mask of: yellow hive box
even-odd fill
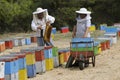
[[[99,44],[98,54],[102,53],[101,52],[101,45]]]
[[[28,80],[27,77],[27,70],[25,69],[21,69],[23,70],[19,70],[19,80]]]
[[[49,59],[45,59],[46,67],[47,72],[48,70],[52,70],[54,66],[53,62],[53,58],[47,58]]]
[[[89,30],[91,31],[95,31],[96,29],[97,28],[93,25],[91,26],[90,26]]]
[[[35,54],[27,54],[26,57],[26,64],[29,65],[35,64]]]
[[[64,54],[62,52],[59,56],[59,62],[60,64],[64,64]]]

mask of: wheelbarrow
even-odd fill
[[[92,64],[94,68],[95,64],[95,60],[94,49],[94,41],[81,41],[79,42],[70,42],[70,54],[71,54],[66,65],[66,68],[71,67],[73,62],[73,61],[77,62],[80,70],[83,70],[84,68],[89,66],[89,64]],[[84,48],[80,48],[80,44],[85,44],[81,46],[84,46]],[[74,50],[73,47],[72,49],[73,45],[75,45],[75,46]],[[90,60],[91,57],[91,62]]]

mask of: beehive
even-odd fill
[[[27,49],[21,49],[21,52],[24,54],[26,54],[26,65],[31,65],[35,64],[35,52],[29,48],[25,48]]]
[[[53,57],[54,64],[54,68],[58,67],[59,65],[59,60],[58,56],[54,56],[56,57]]]
[[[2,52],[6,49],[5,46],[5,42],[0,42],[0,52]]]
[[[19,71],[19,80],[28,80],[27,77],[27,70],[26,69],[22,69],[20,70]]]
[[[18,39],[14,38],[16,39],[11,40],[13,41],[13,44],[15,47],[19,45],[18,43]]]
[[[46,46],[44,50],[44,53],[45,59],[50,58],[52,58],[53,57],[52,52],[52,46]]]
[[[47,72],[48,70],[52,70],[54,66],[53,62],[53,58],[47,58],[49,59],[45,59],[46,67]]]
[[[11,39],[6,39],[5,41],[5,45],[6,49],[12,49],[13,47],[13,43]]]
[[[25,39],[25,43],[26,45],[30,45],[31,43],[31,38],[30,37],[26,37]]]
[[[38,61],[35,63],[36,67],[36,73],[44,73],[46,70],[45,64],[45,60],[41,60],[43,61]]]
[[[19,80],[18,71],[17,73],[9,74],[10,75],[5,75],[5,80]]]
[[[5,76],[5,72],[4,74],[5,70],[5,62],[0,62],[0,80],[4,80]]]
[[[36,69],[35,64],[31,65],[27,65],[27,74],[28,78],[31,78],[36,76]]]

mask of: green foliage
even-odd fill
[[[32,3],[32,0],[1,0],[0,3],[0,21],[3,23],[0,23],[0,28],[1,26],[0,32],[14,32],[26,30],[27,29],[23,29],[26,27],[27,28],[29,26],[28,23],[30,21],[30,17],[27,17],[32,15],[30,15],[31,11],[30,7]],[[23,23],[24,18],[25,20]]]
[[[120,11],[120,4],[119,6],[120,0],[0,0],[0,33],[9,32],[23,32],[30,31],[31,29],[32,14],[32,12],[36,10],[36,8],[40,7],[48,9],[50,15],[54,16],[56,20],[54,24],[53,25],[55,28],[56,26],[58,30],[59,29],[64,26],[69,26],[71,30],[74,24],[75,26],[76,22],[75,21],[76,15],[75,11],[81,9],[79,8],[84,7],[92,11],[91,17],[92,15],[92,23],[98,25],[104,23],[111,25],[116,22],[120,22],[120,15],[119,17]]]
[[[75,21],[76,13],[75,12],[77,9],[73,7],[71,8],[65,7],[67,8],[59,8],[57,9],[55,14],[56,16],[55,15],[56,21],[55,26],[59,29],[61,28],[59,27],[69,26],[70,28],[74,27],[72,26],[75,25]]]

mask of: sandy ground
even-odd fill
[[[91,63],[89,67],[84,69],[85,70],[80,71],[78,67],[70,68],[64,68],[64,66],[62,67],[54,68],[53,70],[49,71],[46,72],[41,75],[39,74],[35,75],[37,76],[33,78],[29,78],[28,80],[120,80],[120,38],[117,43],[117,44],[114,45],[109,49],[102,52],[101,53],[100,55],[96,56],[96,66],[94,67],[92,67]],[[68,39],[62,39],[54,41],[54,44],[59,48],[65,48],[70,46],[69,44],[70,40]],[[7,49],[6,51],[2,52],[1,56],[2,55],[7,54],[10,52],[18,51],[22,48],[28,47],[28,45],[24,45],[26,46],[16,47],[12,48],[14,49]],[[29,47],[32,46],[37,46],[36,43],[31,44],[33,45],[29,45]]]
[[[109,49],[102,52],[101,53],[100,55],[96,56],[96,66],[94,67],[92,67],[91,63],[90,65],[87,69],[86,67],[83,71],[80,71],[78,67],[70,68],[67,69],[63,67],[56,68],[51,71],[47,71],[47,72],[41,75],[37,75],[36,77],[28,79],[31,80],[120,80],[120,75],[119,77],[120,73],[120,45],[119,47],[120,41],[118,41],[118,43],[114,45]],[[62,41],[62,39],[60,43],[60,41],[56,41],[55,44],[60,47],[62,46],[65,47],[69,47],[69,40],[66,40]]]

